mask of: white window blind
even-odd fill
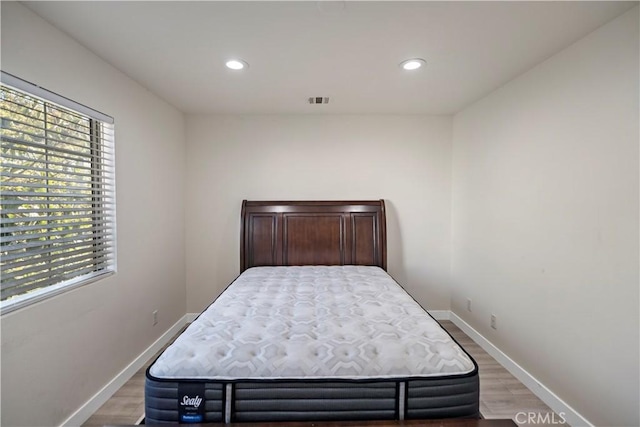
[[[0,238],[1,308],[4,313],[115,272],[115,199],[113,119],[103,114],[3,72],[0,90],[1,152],[0,213]]]

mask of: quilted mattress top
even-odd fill
[[[164,352],[149,369],[149,375],[159,379],[261,380],[266,379],[347,379],[351,380],[430,377],[467,374],[475,370],[475,363],[427,313],[383,270],[377,267],[353,266],[303,266],[299,267],[255,267],[243,272]]]

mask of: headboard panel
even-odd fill
[[[241,272],[253,266],[333,265],[371,265],[378,266],[386,270],[386,223],[384,201],[250,201],[244,200],[242,204],[241,223]]]

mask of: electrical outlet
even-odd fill
[[[468,298],[467,301],[467,311],[471,312],[472,310],[472,300]]]
[[[490,325],[493,329],[497,330],[497,319],[495,315],[493,314],[491,314]]]
[[[158,310],[154,310],[152,314],[153,316],[153,326],[157,325],[158,321]]]

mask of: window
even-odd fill
[[[4,313],[92,281],[115,272],[115,200],[113,118],[105,115],[3,72],[0,88],[1,151],[0,214],[0,275],[1,308]]]

